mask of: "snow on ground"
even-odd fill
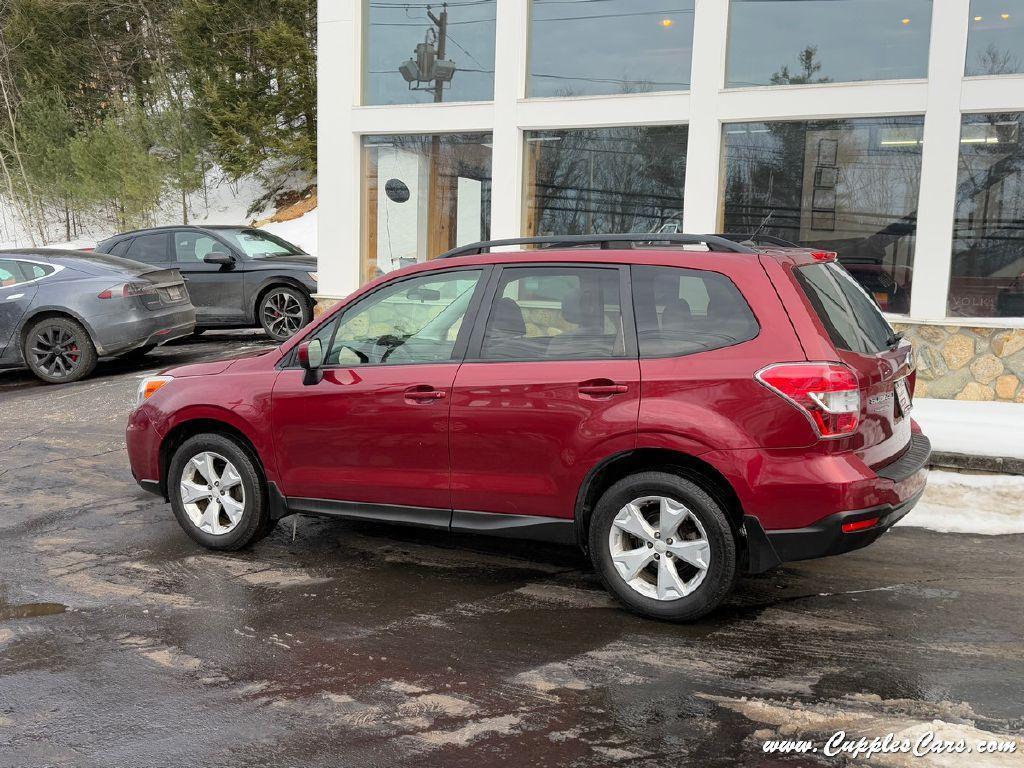
[[[939,399],[919,398],[914,401],[913,415],[931,441],[933,450],[961,454],[1017,458],[1024,459],[1024,404],[997,402],[975,402]]]
[[[268,223],[261,228],[284,239],[298,246],[311,255],[317,255],[317,233],[318,209],[314,209],[300,217],[289,221]]]
[[[1024,533],[1024,476],[961,473],[938,470],[929,472],[928,484],[922,499],[914,509],[896,525],[920,527],[941,532],[991,535]]]

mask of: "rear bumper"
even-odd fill
[[[880,486],[885,486],[891,502],[859,509],[834,512],[808,525],[792,528],[765,530],[757,516],[745,515],[744,522],[747,555],[746,573],[760,573],[785,562],[817,558],[846,553],[869,545],[885,533],[917,504],[924,492],[931,444],[923,434],[914,433],[909,448],[899,460],[877,470],[875,482]],[[867,527],[849,526],[860,522]],[[848,532],[843,530],[844,525],[853,528]]]
[[[746,573],[759,573],[770,569],[784,562],[812,559],[846,553],[868,546],[889,530],[917,504],[924,490],[896,506],[887,505],[869,509],[836,513],[824,518],[810,527],[765,532],[756,518],[748,515],[744,520],[747,537],[748,561]],[[877,523],[868,528],[851,532],[843,532],[843,524],[876,519]]]
[[[116,319],[104,318],[102,322],[95,322],[97,351],[102,355],[118,355],[144,346],[163,344],[171,340],[189,335],[195,329],[195,309],[190,305],[154,311],[133,310]]]

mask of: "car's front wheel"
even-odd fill
[[[717,607],[731,590],[736,572],[736,546],[731,527],[722,509],[701,487],[686,478],[665,472],[644,472],[629,476],[611,486],[601,497],[592,516],[589,533],[589,547],[593,564],[609,591],[628,608],[640,614],[656,618],[683,621],[699,618]]]
[[[24,360],[35,375],[44,382],[56,384],[73,382],[83,378],[93,371],[97,362],[96,349],[86,329],[76,321],[65,317],[49,317],[34,323],[28,330],[24,338],[23,351]]]
[[[191,538],[206,548],[218,550],[236,550],[252,544],[267,535],[275,524],[270,517],[266,488],[260,470],[248,452],[236,440],[221,434],[199,434],[186,440],[174,453],[168,471],[168,492],[174,513],[180,525]]]
[[[309,298],[302,292],[292,287],[280,286],[272,288],[261,298],[258,309],[258,318],[263,329],[274,341],[285,341],[312,320],[312,308]]]

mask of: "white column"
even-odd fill
[[[910,314],[913,319],[940,319],[946,316],[947,295],[949,283],[961,120],[961,89],[966,53],[971,0],[944,0],[934,3],[930,44],[928,95],[923,144],[921,182]]]
[[[362,3],[349,0],[318,0],[318,271],[319,275],[318,296],[325,298],[342,298],[358,287],[361,244],[361,218],[360,139],[354,131],[352,109],[359,101],[361,82],[361,23]]]
[[[526,60],[528,29],[528,0],[497,0],[496,21],[492,167],[491,239],[519,237],[522,223],[523,139],[518,123],[518,101],[525,94]]]
[[[709,233],[718,230],[718,206],[720,195],[721,158],[721,124],[718,116],[719,94],[724,85],[725,59],[727,38],[729,5],[728,0],[696,0],[695,9],[687,158],[684,200],[683,227],[687,233]]]

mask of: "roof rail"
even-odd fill
[[[757,253],[754,249],[736,242],[714,235],[700,235],[673,233],[628,233],[623,234],[543,236],[482,241],[457,247],[438,255],[437,259],[480,254],[497,247],[520,245],[538,245],[548,248],[587,246],[598,246],[602,249],[610,249],[613,244],[629,244],[632,248],[634,243],[657,244],[665,243],[675,245],[706,245],[709,249],[737,253]]]

